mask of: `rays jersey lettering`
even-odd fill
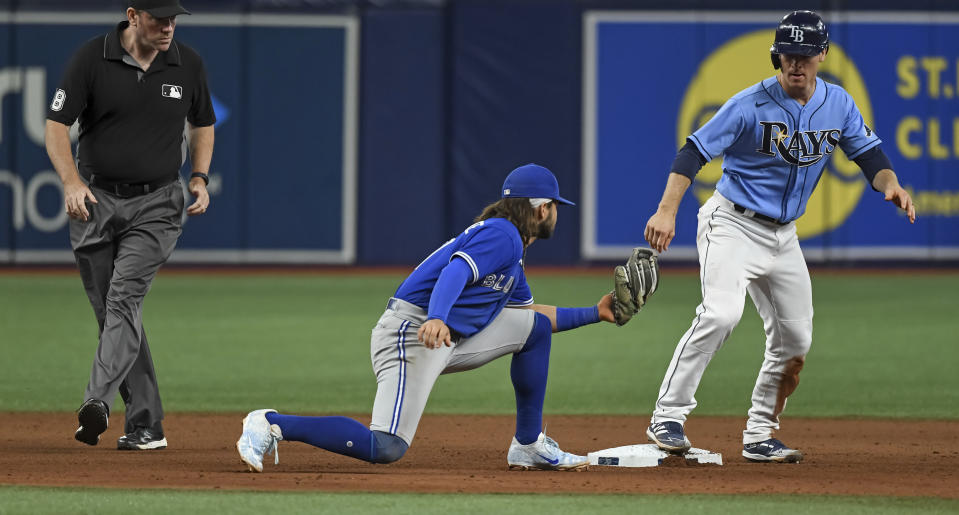
[[[715,186],[718,192],[734,203],[785,223],[795,220],[804,213],[809,199],[837,145],[850,160],[880,144],[881,140],[873,130],[865,125],[862,116],[853,99],[842,87],[816,78],[816,89],[805,106],[788,96],[774,75],[734,95],[701,127],[688,137],[708,161],[723,156],[723,174]]]
[[[782,122],[768,121],[760,121],[759,123],[762,127],[762,147],[757,149],[757,152],[767,155],[773,155],[777,152],[782,159],[788,163],[802,167],[813,165],[833,152],[839,141],[842,131],[838,129],[832,129],[813,131],[794,131],[788,136],[789,132],[787,124]]]
[[[434,286],[443,270],[453,259],[463,259],[471,270],[472,276],[453,305],[446,322],[449,328],[464,336],[470,336],[488,325],[507,306],[523,306],[533,304],[533,299],[525,275],[523,265],[523,247],[519,232],[510,221],[499,218],[492,218],[472,225],[429,255],[398,288],[394,296],[427,310]]]

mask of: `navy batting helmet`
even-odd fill
[[[779,54],[814,56],[829,48],[828,33],[824,21],[817,13],[806,10],[798,10],[785,15],[782,19],[776,31],[774,42],[770,49],[772,63],[775,69],[780,69]]]

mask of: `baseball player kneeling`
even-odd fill
[[[535,304],[523,270],[525,249],[536,240],[551,237],[557,221],[557,204],[574,205],[561,197],[555,176],[545,167],[529,164],[513,170],[504,182],[501,199],[485,208],[472,225],[429,255],[398,288],[371,333],[371,358],[378,385],[369,429],[353,419],[338,416],[308,417],[281,414],[267,408],[248,413],[236,449],[251,471],[262,472],[264,454],[275,453],[278,440],[297,441],[372,463],[392,463],[402,458],[411,443],[434,383],[440,374],[472,370],[504,355],[512,355],[511,376],[517,404],[516,431],[506,458],[510,470],[575,470],[587,467],[587,458],[562,451],[556,442],[542,433],[542,417],[552,333],[602,321],[623,322],[639,308],[623,292],[626,285],[635,289],[636,280],[617,279],[618,292],[627,302],[605,294],[594,307],[566,308]],[[647,292],[639,291],[634,297],[644,301]],[[651,270],[648,263],[631,270]]]

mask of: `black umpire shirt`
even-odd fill
[[[70,126],[79,118],[79,144],[76,156],[80,173],[88,181],[93,173],[106,180],[128,183],[150,182],[177,175],[186,157],[185,120],[198,127],[214,125],[215,118],[202,60],[196,51],[174,40],[167,51],[158,53],[145,73],[121,45],[120,34],[129,24],[124,20],[111,32],[91,40],[82,46],[71,59],[47,115],[48,119]]]

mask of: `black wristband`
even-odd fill
[[[196,178],[200,178],[204,181],[205,185],[209,185],[209,177],[207,173],[196,172],[192,172],[190,176],[190,179]]]
[[[875,191],[875,187],[871,184],[878,172],[883,169],[892,169],[892,165],[887,155],[882,150],[878,144],[871,149],[864,152],[855,158],[854,162],[860,167],[870,186]]]
[[[670,169],[670,172],[684,175],[692,181],[696,175],[707,162],[700,152],[690,139],[687,139],[686,143],[678,152]]]

